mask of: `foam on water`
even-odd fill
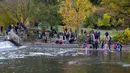
[[[24,55],[27,56],[42,56],[40,55],[49,56],[55,56],[49,53],[36,52],[30,52],[29,55]]]
[[[124,64],[121,66],[126,67],[130,67],[130,64]]]
[[[0,51],[4,51],[11,50],[15,48],[17,48],[17,46],[15,46],[12,42],[8,41],[3,41],[1,42],[0,43]]]

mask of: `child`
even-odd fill
[[[86,39],[85,41],[84,39],[83,48],[89,47],[88,46]]]
[[[117,43],[114,44],[114,48],[116,51],[117,45]]]
[[[83,47],[84,49],[85,47],[85,55],[88,55],[87,48],[88,50],[88,45],[86,40],[84,40]]]
[[[62,40],[61,40],[59,40],[59,44],[61,44],[62,46],[63,42]]]
[[[117,51],[121,51],[122,50],[122,46],[118,41],[116,49]]]

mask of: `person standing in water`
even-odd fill
[[[106,31],[105,35],[107,42],[109,50],[111,49],[111,45],[112,37],[108,35],[110,34],[107,32]]]
[[[86,40],[84,40],[83,43],[83,48],[85,48],[85,53],[83,54],[88,55],[88,45]]]

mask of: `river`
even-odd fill
[[[96,50],[88,50],[86,55],[84,51],[85,50],[78,50],[78,52],[76,48],[45,48],[37,47],[33,47],[31,48],[21,49],[10,51],[4,51],[0,52],[0,73],[130,73],[130,51],[124,51],[120,52],[116,51],[112,51]]]

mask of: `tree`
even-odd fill
[[[86,18],[90,16],[90,14],[96,10],[96,8],[91,4],[89,0],[64,0],[63,2],[62,0],[60,7],[59,12],[61,15],[63,19],[63,23],[67,24],[68,26],[72,26],[79,27],[79,25],[83,24],[85,22]]]
[[[9,25],[7,24],[11,24],[15,23],[14,19],[13,21],[12,18],[11,18],[7,15],[5,14],[3,10],[0,9],[0,25],[6,27]]]
[[[95,12],[95,13],[92,14],[87,18],[86,19],[85,27],[89,27],[94,28],[97,24],[98,20],[97,19],[101,17],[103,16],[101,16]]]
[[[15,21],[15,22],[19,22],[26,23],[29,17],[30,7],[31,9],[30,4],[31,6],[31,0],[19,0],[16,2],[12,3],[11,4],[9,0],[4,0],[6,1],[0,1],[0,5],[2,9],[5,13],[5,14]]]
[[[130,22],[130,1],[128,0],[103,0],[101,4],[105,11],[108,13],[113,17],[117,19],[120,18],[124,18],[125,22],[125,24],[129,24]]]
[[[130,1],[128,0],[119,0],[121,1],[117,0],[103,0],[102,3],[102,4],[104,7],[105,8],[106,8],[119,14],[122,14],[126,16],[130,17]]]
[[[4,12],[8,17],[9,18],[14,19],[12,20],[16,22],[14,23],[18,22],[27,23],[25,22],[29,21],[33,24],[38,21],[44,23],[42,24],[51,25],[57,25],[59,24],[61,20],[59,14],[58,15],[59,4],[58,0],[16,0],[18,1],[14,3],[10,3],[9,0],[4,1],[6,2],[1,1],[0,4],[0,5],[2,8],[2,9]]]
[[[42,23],[47,25],[48,26],[56,26],[61,23],[61,18],[59,14],[58,15],[59,3],[57,0],[54,1],[50,0],[51,1],[45,0],[40,1],[42,0],[34,0],[33,9],[31,9],[31,19],[32,17],[34,22],[35,21],[42,22]]]

